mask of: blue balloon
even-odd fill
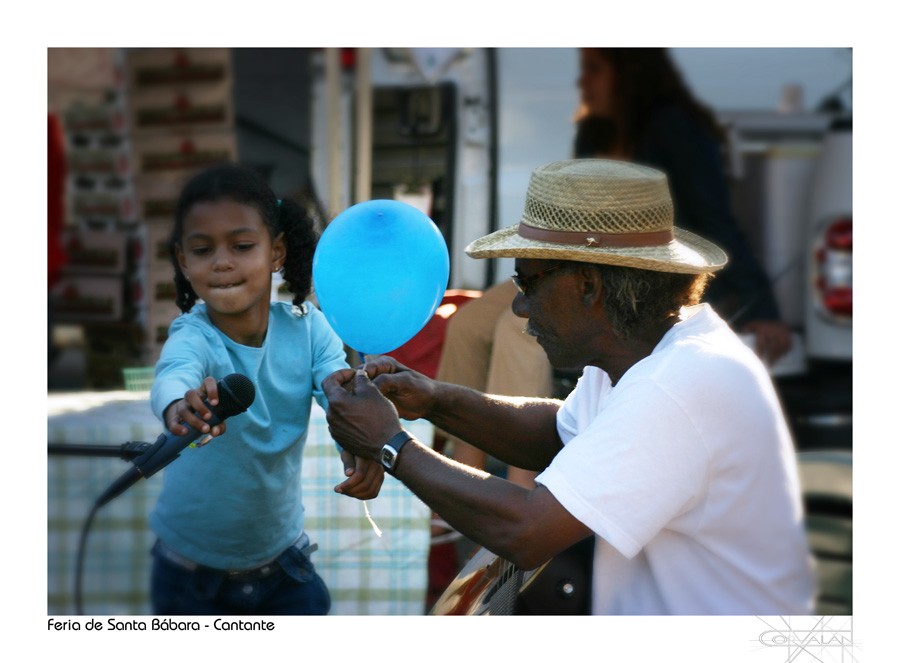
[[[316,249],[313,262],[313,283],[319,306],[334,330],[347,345],[364,354],[383,354],[398,348],[416,335],[426,324],[442,301],[449,280],[449,255],[443,236],[432,220],[421,211],[405,203],[392,200],[374,200],[354,205],[335,217],[323,232]]]

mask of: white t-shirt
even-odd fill
[[[614,387],[605,371],[589,366],[557,416],[557,428],[565,446],[538,479],[565,508],[597,534],[593,574],[593,614],[770,615],[808,614],[812,611],[815,582],[802,521],[802,510],[793,444],[774,388],[764,366],[707,304],[682,310],[682,320],[671,328],[651,354],[630,368]]]

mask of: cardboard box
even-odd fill
[[[173,275],[173,267],[168,254],[168,240],[171,229],[168,223],[151,223],[141,223],[136,230],[132,252],[136,260],[134,274],[146,280],[155,279],[171,279]]]
[[[133,265],[132,243],[133,233],[123,230],[98,231],[69,227],[62,234],[62,244],[67,256],[67,263],[64,269],[65,273],[71,275],[124,275]]]
[[[50,291],[50,304],[53,308],[56,321],[77,323],[103,321],[122,321],[124,316],[124,278],[120,276],[98,277],[76,276],[66,276]]]
[[[214,85],[155,89],[144,89],[129,96],[129,112],[130,124],[134,134],[155,133],[168,133],[186,130],[197,131],[220,131],[233,128],[234,122],[234,107],[231,84],[227,82]]]
[[[129,178],[133,173],[132,151],[130,140],[124,137],[112,135],[104,136],[91,136],[79,135],[67,137],[66,165],[68,177],[76,177],[82,175],[97,177],[110,177]]]
[[[141,135],[134,138],[134,157],[136,172],[146,175],[180,175],[193,174],[217,163],[237,161],[237,142],[233,132],[212,132],[208,133],[191,133],[167,135]]]
[[[230,48],[145,48],[132,50],[127,53],[126,74],[127,86],[134,94],[149,89],[161,89],[174,86],[199,85],[212,85],[228,83],[232,80],[232,65]]]
[[[171,172],[148,175],[138,175],[134,181],[140,216],[146,222],[153,225],[163,224],[168,229],[174,219],[178,198],[191,172]]]
[[[129,133],[127,104],[123,95],[118,95],[112,100],[99,103],[76,103],[66,108],[63,114],[63,126],[66,134],[114,134],[123,135]]]
[[[138,205],[136,193],[130,181],[119,177],[95,177],[85,175],[72,179],[68,181],[69,212],[71,219],[102,220],[132,224],[138,221]]]

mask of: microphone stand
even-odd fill
[[[118,446],[102,445],[48,443],[48,455],[64,455],[94,457],[118,457],[124,460],[131,461],[143,454],[151,445],[151,443],[130,441]]]
[[[95,502],[83,527],[76,563],[75,601],[78,614],[83,614],[81,586],[82,569],[87,535],[91,524],[99,508],[124,491],[140,477],[147,478],[170,463],[201,434],[192,428],[188,435],[161,434],[154,443],[128,442],[118,447],[111,446],[76,444],[48,444],[48,454],[68,454],[86,456],[112,456],[134,461],[134,466],[109,487]],[[220,400],[219,406],[213,409],[214,416],[210,421],[210,426],[226,418],[246,411],[255,399],[255,387],[248,377],[234,372],[218,381]]]

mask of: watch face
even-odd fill
[[[382,449],[382,463],[385,467],[390,468],[393,466],[394,460],[396,456],[395,452],[390,447],[386,447]]]

